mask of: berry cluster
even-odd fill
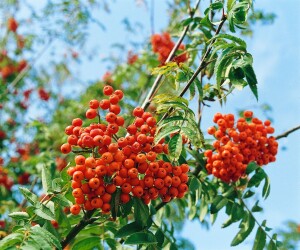
[[[83,121],[77,118],[72,121],[72,125],[68,126],[65,131],[68,136],[67,142],[61,146],[61,151],[66,154],[71,152],[73,146],[81,147],[81,151],[89,151],[92,155],[88,157],[79,154],[75,158],[75,162],[76,166],[70,167],[67,171],[72,178],[73,195],[75,199],[76,204],[70,208],[71,213],[78,214],[83,206],[85,210],[89,210],[97,208],[101,208],[102,212],[107,213],[111,211],[110,203],[112,194],[118,191],[120,201],[124,204],[130,201],[131,197],[134,196],[143,200],[145,204],[160,197],[165,203],[176,197],[182,198],[188,189],[187,183],[189,166],[185,164],[178,166],[172,166],[172,164],[159,159],[160,154],[168,154],[168,145],[164,143],[164,138],[154,146],[154,137],[156,130],[156,119],[149,113],[138,107],[133,110],[134,122],[126,128],[128,134],[124,137],[116,137],[120,127],[124,125],[124,121],[123,117],[119,116],[121,109],[118,103],[123,97],[123,92],[119,90],[115,90],[110,86],[105,86],[103,92],[108,98],[100,101],[94,100],[90,100],[90,107],[86,112],[86,118],[91,119],[98,118],[99,122],[90,124],[88,127],[83,127]],[[105,121],[101,121],[98,108],[105,110],[109,110],[105,117]]]
[[[253,111],[245,111],[243,115],[244,117],[238,119],[235,126],[235,116],[231,114],[223,115],[219,113],[215,114],[213,121],[217,124],[217,128],[213,127],[208,128],[208,133],[217,139],[212,143],[216,151],[208,150],[203,154],[206,156],[207,160],[206,168],[209,174],[212,174],[218,178],[225,182],[236,181],[245,174],[246,167],[251,162],[255,162],[260,166],[265,165],[276,160],[275,156],[277,155],[278,144],[274,137],[267,135],[274,133],[274,128],[270,126],[271,122],[267,120],[263,122],[257,118],[253,118]]]
[[[18,27],[18,22],[12,17],[10,17],[7,22],[7,28],[8,30],[14,32],[15,34]]]
[[[163,64],[164,64],[173,48],[175,45],[173,41],[172,42],[171,37],[169,33],[166,32],[161,35],[159,34],[154,34],[151,38],[152,47],[154,52],[158,54],[158,59],[162,65]],[[188,54],[185,52],[183,52],[185,48],[185,47],[182,43],[179,47],[179,55],[174,57],[173,60],[174,62],[181,63],[186,62],[188,58]]]
[[[0,72],[3,79],[7,79],[9,77],[22,71],[27,65],[27,64],[26,60],[21,60],[18,62],[9,57],[6,50],[2,50],[0,56]],[[14,37],[16,40],[17,49],[19,50],[23,48],[25,44],[25,41],[23,37],[17,34],[18,22],[12,17],[7,20],[7,30],[14,33]]]
[[[0,70],[2,78],[5,79],[12,75],[17,74],[23,70],[27,65],[27,64],[26,60],[22,60],[18,62],[16,62],[9,57],[5,51],[3,52],[2,50],[2,52],[0,55]]]
[[[127,62],[129,65],[133,65],[138,59],[138,55],[133,53],[132,51],[129,51],[127,57]]]
[[[10,190],[13,185],[14,184],[13,179],[9,178],[7,170],[5,169],[1,166],[3,164],[0,164],[0,185],[2,185],[8,190]]]
[[[38,94],[41,100],[48,101],[50,97],[50,93],[48,92],[43,88],[39,88],[38,90]]]

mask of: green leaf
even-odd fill
[[[38,216],[47,220],[55,220],[55,216],[54,215],[48,207],[47,208],[44,204],[40,204],[42,205],[34,210],[34,211]]]
[[[161,229],[157,229],[156,233],[155,234],[156,239],[157,241],[157,245],[160,247],[162,247],[164,242],[164,238],[165,238],[164,234]]]
[[[240,224],[240,230],[233,240],[232,239],[231,246],[235,246],[243,242],[249,235],[253,229],[255,225],[255,221],[252,215],[248,213],[245,213],[244,217],[241,223]]]
[[[220,195],[218,195],[213,201],[211,205],[210,210],[211,214],[215,214],[216,213],[228,203],[228,199]]]
[[[56,194],[56,195],[52,197],[52,201],[55,203],[59,204],[61,206],[66,207],[70,206],[70,204],[69,200],[62,195],[60,194]]]
[[[38,202],[38,197],[28,189],[23,187],[19,187],[19,189],[24,196],[26,200],[32,204],[36,204],[34,203]]]
[[[62,247],[58,239],[52,234],[48,232],[48,231],[41,227],[37,225],[33,227],[32,226],[31,230],[36,233],[34,234],[40,235],[40,236],[45,238],[47,241],[58,249],[62,249]]]
[[[257,169],[261,167],[260,166],[254,162],[250,162],[247,166],[246,170],[246,174],[250,174],[251,173]]]
[[[30,237],[39,247],[39,249],[48,250],[53,250],[53,248],[46,239],[39,234],[37,234],[34,232],[33,231],[30,235]]]
[[[243,196],[244,199],[252,197],[252,196],[256,193],[250,190],[248,190]]]
[[[94,236],[89,236],[81,240],[76,242],[72,247],[72,250],[89,250],[94,248],[95,247],[99,246],[101,242],[100,241],[100,237]]]
[[[189,97],[190,102],[195,96],[196,92],[195,86],[195,83],[194,82],[190,85],[189,89],[190,93],[190,99]]]
[[[45,164],[42,167],[42,184],[44,192],[47,194],[47,193],[52,191],[52,185],[51,174],[49,170]]]
[[[168,94],[159,94],[154,97],[152,101],[157,104],[159,104],[169,102],[174,102],[176,104],[177,102],[178,106],[180,104],[184,104],[182,105],[188,106],[189,102],[184,98],[176,95]]]
[[[22,242],[24,236],[22,235],[24,234],[18,233],[14,233],[10,234],[4,238],[0,241],[0,249],[8,249],[9,247],[16,246],[17,244]]]
[[[252,92],[258,101],[257,81],[256,76],[252,66],[251,65],[247,65],[242,68],[246,77],[246,79],[250,88]]]
[[[64,228],[65,227],[69,230],[71,229],[71,225],[69,221],[67,216],[62,209],[62,207],[58,204],[56,205],[55,206],[55,217],[57,222],[59,223],[60,227],[60,228]]]
[[[201,136],[199,129],[194,127],[193,124],[189,123],[188,122],[187,126],[181,127],[181,132],[185,135],[186,135],[189,140],[193,143],[193,145],[199,148],[202,145]]]
[[[170,140],[168,144],[169,154],[170,157],[172,161],[176,161],[178,160],[182,150],[182,138],[181,134],[175,134]]]
[[[125,225],[116,232],[115,236],[116,238],[120,238],[125,237],[134,233],[136,233],[142,231],[143,228],[142,228],[140,224],[135,221],[131,223]]]
[[[262,195],[265,199],[269,196],[270,192],[270,180],[268,176],[266,174],[265,179],[265,183],[264,183]]]
[[[264,230],[263,231],[261,227],[259,227],[256,234],[254,244],[252,249],[255,250],[263,250],[266,243],[266,234]]]
[[[169,72],[174,70],[174,69],[178,68],[178,66],[176,62],[168,62],[166,65],[154,68],[151,73],[153,75],[163,75],[169,73]]]
[[[258,205],[258,201],[259,202],[258,200],[252,208],[251,211],[254,212],[260,212],[264,209]]]
[[[219,38],[223,39],[227,39],[232,41],[240,45],[244,48],[248,47],[247,46],[246,42],[243,40],[235,36],[228,34],[219,34],[215,36],[214,35],[214,39],[219,39]]]
[[[157,241],[155,236],[152,232],[148,231],[146,232],[140,232],[133,234],[126,239],[124,243],[130,245],[135,245],[142,244],[144,245],[157,244]]]
[[[159,128],[161,128],[166,125],[167,125],[172,122],[173,123],[181,121],[182,123],[182,121],[186,121],[186,119],[181,116],[171,116],[173,117],[168,117],[162,120],[159,124]]]
[[[61,178],[55,178],[54,180],[53,178],[52,185],[52,190],[55,192],[61,192],[62,190],[63,183]]]
[[[251,178],[248,183],[248,187],[252,187],[254,186],[258,187],[260,184],[263,179],[264,181],[264,179],[266,175],[264,171],[260,168],[256,170],[256,172]]]
[[[28,213],[24,212],[12,212],[14,213],[10,213],[9,216],[14,219],[17,220],[28,220],[29,218],[29,217]]]
[[[177,70],[176,78],[175,76],[176,81],[180,83],[181,82],[187,82],[189,79],[186,73],[180,70],[178,72]]]
[[[201,183],[199,179],[193,176],[193,177],[190,178],[189,185],[189,190],[192,192],[196,191],[200,186],[201,188]]]
[[[155,137],[154,142],[156,144],[162,139],[171,134],[171,133],[175,133],[179,131],[180,130],[180,126],[169,126],[165,128],[163,128],[159,131],[158,132]]]
[[[223,3],[221,2],[216,2],[211,4],[211,8],[214,10],[222,9],[223,7]]]
[[[134,217],[136,222],[139,226],[143,228],[147,226],[147,222],[150,215],[149,210],[149,208],[142,200],[135,197],[134,198]]]
[[[208,206],[206,202],[205,203],[204,199],[202,199],[200,205],[200,213],[199,218],[200,222],[203,222],[207,214],[208,210]]]
[[[278,250],[277,245],[276,247],[276,242],[275,244],[273,240],[274,239],[270,240],[268,245],[267,250]]]

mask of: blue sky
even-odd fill
[[[261,0],[254,3],[258,7],[275,13],[277,17],[274,24],[265,26],[260,25],[256,26],[253,38],[248,39],[248,49],[254,58],[254,66],[259,84],[259,101],[258,103],[247,88],[242,91],[236,91],[228,100],[226,106],[220,107],[217,103],[204,113],[203,122],[203,127],[212,126],[212,117],[215,112],[234,113],[239,109],[251,108],[266,103],[270,105],[273,109],[271,116],[274,120],[274,126],[277,134],[285,131],[300,124],[300,72],[299,68],[300,62],[300,47],[299,26],[300,20],[299,16],[300,4],[299,0]],[[276,163],[268,165],[265,169],[271,180],[271,193],[268,199],[260,204],[264,207],[264,213],[258,217],[261,221],[267,218],[268,225],[273,228],[281,228],[284,222],[290,219],[300,222],[300,194],[300,167],[299,152],[300,130],[287,138],[280,140],[280,146],[287,147],[285,151],[279,150]],[[137,36],[131,38],[142,41],[151,35],[149,11],[144,7],[137,7],[134,0],[121,0],[110,4],[111,15],[100,11],[95,12],[95,17],[105,24],[107,31],[103,31],[95,25],[88,31],[91,35],[88,43],[88,47],[98,47],[101,52],[93,61],[84,60],[80,66],[79,72],[83,79],[87,81],[99,79],[107,69],[107,64],[100,61],[102,57],[109,56],[110,45],[117,42],[121,43],[129,43],[128,35],[124,30],[124,26],[120,23],[127,15],[133,22],[140,22],[145,26]],[[222,214],[210,231],[206,231],[197,223],[187,223],[183,230],[182,235],[190,239],[195,245],[197,249],[213,250],[220,249],[225,250],[230,249],[230,243],[237,232],[237,227],[230,227],[224,230],[220,227],[225,218]],[[155,0],[155,31],[160,32],[167,24],[167,10],[166,1]],[[239,250],[250,249],[251,245],[246,243],[234,248]],[[263,116],[259,109],[253,109],[259,118]],[[210,2],[206,0],[204,4]]]

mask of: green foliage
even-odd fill
[[[270,180],[264,170],[255,163],[249,163],[246,172],[247,176],[236,183],[224,183],[207,175],[204,149],[212,149],[211,141],[205,140],[201,122],[202,108],[217,100],[223,104],[232,91],[249,86],[254,96],[258,99],[257,81],[254,69],[252,56],[247,50],[247,44],[243,39],[228,32],[239,32],[243,34],[251,33],[251,23],[260,20],[271,20],[272,16],[266,16],[260,11],[254,11],[251,0],[213,1],[207,5],[203,15],[189,5],[190,1],[170,1],[170,22],[166,30],[172,30],[172,36],[177,36],[187,29],[183,42],[189,59],[183,63],[173,61],[161,65],[149,46],[144,44],[132,43],[134,51],[143,50],[133,64],[124,62],[124,51],[128,51],[128,46],[123,44],[112,44],[113,51],[119,50],[122,56],[106,58],[102,61],[110,63],[111,78],[101,81],[97,79],[84,86],[72,66],[89,59],[87,55],[96,55],[98,51],[86,52],[86,41],[89,35],[88,28],[92,23],[103,29],[103,24],[93,17],[93,9],[110,10],[107,1],[49,1],[39,10],[29,4],[33,26],[27,27],[24,49],[12,49],[20,33],[7,32],[0,40],[1,48],[8,50],[9,58],[1,54],[0,69],[10,63],[16,67],[20,57],[32,58],[29,72],[15,73],[7,78],[0,77],[0,130],[5,132],[5,139],[0,138],[0,155],[5,158],[5,172],[16,184],[19,177],[27,171],[31,176],[29,181],[17,189],[6,189],[0,183],[0,204],[1,218],[10,224],[3,229],[8,236],[0,240],[0,249],[62,249],[68,236],[72,236],[68,243],[72,249],[126,249],[126,245],[136,245],[138,249],[194,249],[190,242],[179,235],[185,219],[194,220],[207,227],[215,222],[220,212],[224,212],[229,216],[221,227],[226,227],[239,222],[239,231],[232,241],[231,246],[241,244],[258,224],[253,249],[277,249],[280,244],[276,234],[269,236],[270,228],[256,220],[254,214],[263,210],[256,196],[263,182],[261,193],[266,200],[270,192]],[[110,84],[116,89],[122,89],[129,98],[120,102],[125,114],[125,127],[132,122],[131,111],[142,102],[156,79],[160,79],[149,101],[158,120],[154,143],[158,143],[165,138],[170,153],[161,157],[166,161],[178,164],[187,163],[190,167],[187,195],[181,199],[174,199],[167,204],[154,200],[149,206],[136,196],[124,205],[120,199],[121,191],[118,187],[111,200],[111,215],[104,215],[98,211],[86,211],[75,216],[66,211],[74,202],[68,168],[75,165],[74,160],[60,153],[59,148],[65,139],[64,128],[76,117],[84,118],[84,108],[91,99],[98,99],[104,96],[99,86]],[[55,46],[44,66],[33,65],[49,46],[53,46],[53,41],[57,41],[58,46],[68,44],[72,59],[68,53],[62,59],[60,48]],[[291,247],[299,237],[293,224],[290,231],[281,232],[287,240],[282,242],[284,246]],[[4,1],[0,6],[0,11],[11,7],[14,11],[23,6],[23,1]],[[26,125],[30,112],[26,106],[32,103],[32,108],[45,113],[41,119],[35,118]],[[129,18],[122,21],[130,35],[138,33],[139,24],[132,24]],[[35,98],[40,89],[48,91],[51,98],[49,102]],[[17,153],[17,162],[9,155],[24,144],[25,154]],[[24,92],[32,88],[36,93],[25,101]],[[23,138],[18,138],[18,134],[25,134],[33,140],[27,143]],[[122,127],[117,136],[124,136],[126,132]],[[199,114],[195,115],[194,103],[198,105]],[[203,62],[201,70],[197,71],[199,60]],[[89,157],[90,153],[83,150],[80,154]],[[34,24],[42,33],[35,33]],[[186,17],[187,10],[191,10],[190,17]],[[73,89],[81,93],[74,96]],[[68,86],[72,93],[65,93]],[[41,193],[48,196],[41,199]]]

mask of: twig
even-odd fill
[[[179,96],[182,97],[186,93],[190,86],[202,70],[207,66],[209,62],[205,62],[205,61],[212,49],[212,46],[215,41],[214,37],[210,42],[209,46],[202,59],[199,66],[194,73],[184,88],[181,92]],[[220,33],[221,29],[225,22],[227,18],[228,17],[224,14],[222,17],[221,21],[216,31],[214,36],[218,35]],[[168,117],[169,114],[172,109],[172,108],[167,111],[161,119],[162,120],[163,120]]]
[[[91,210],[93,211],[87,211],[87,212],[83,218],[82,218],[78,224],[73,227],[67,235],[61,242],[62,249],[63,248],[64,248],[69,244],[71,240],[75,238],[78,233],[88,225],[93,223],[101,217],[92,217],[92,216],[95,211],[96,210]],[[101,224],[108,220],[106,218],[105,220],[101,222]]]
[[[164,75],[158,75],[153,84],[150,90],[141,107],[145,110],[149,107],[150,104],[154,94],[156,91],[163,76]],[[188,30],[189,30],[190,25],[187,25],[184,29],[179,39],[173,48],[165,62],[166,63],[170,62],[178,49],[183,40],[186,35]],[[195,6],[194,11],[189,11],[191,19],[194,16],[195,12],[195,11],[198,7],[200,3],[200,0],[198,0]]]
[[[50,39],[47,43],[34,59],[30,62],[32,63],[28,63],[24,69],[19,73],[10,85],[10,87],[14,88],[25,76],[29,71],[35,64],[38,60],[46,51],[50,46],[53,41],[53,39]],[[6,90],[0,97],[1,98],[8,93],[9,89],[8,87]]]
[[[276,140],[286,137],[290,134],[300,129],[300,125],[297,126],[281,134],[276,136],[275,138]]]
[[[266,230],[264,230],[264,229],[260,223],[255,217],[253,214],[253,213],[248,207],[244,201],[240,196],[239,199],[242,204],[253,218],[255,221],[255,222],[261,230],[263,230],[266,235],[270,240],[271,242],[272,240],[275,244],[276,246],[276,242],[274,242],[274,239],[268,234]]]

